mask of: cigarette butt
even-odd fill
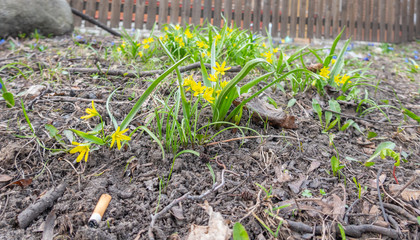
[[[91,227],[97,227],[103,216],[112,198],[109,194],[102,194],[89,220],[88,225]]]

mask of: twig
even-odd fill
[[[17,55],[19,56],[15,56],[6,58],[2,58],[1,57],[0,62],[4,61],[11,60],[23,57],[25,57],[25,55]]]
[[[95,19],[87,15],[86,15],[79,11],[73,8],[70,9],[72,9],[72,13],[91,23],[98,26],[99,27],[105,30],[115,36],[120,37],[121,37],[121,34],[113,30]]]
[[[361,199],[359,198],[357,199],[355,199],[357,200],[353,202],[347,210],[344,215],[344,223],[347,224],[348,224],[348,215],[352,209]]]
[[[322,109],[323,111],[327,111],[336,114],[338,114],[345,117],[360,120],[370,122],[378,124],[382,124],[394,126],[398,126],[402,127],[411,128],[420,127],[420,125],[403,125],[395,123],[381,122],[376,121],[378,120],[372,120],[355,116],[350,115],[346,114],[331,110],[323,108]]]
[[[388,209],[391,210],[396,213],[403,216],[409,220],[413,222],[417,222],[417,218],[404,209],[398,206],[391,204],[387,203],[383,203],[383,206]]]
[[[393,196],[395,198],[399,196],[404,190],[416,180],[419,175],[417,174],[415,174],[397,193]]]
[[[174,206],[180,202],[187,199],[190,200],[196,201],[197,200],[201,200],[212,192],[215,192],[225,184],[225,182],[224,175],[225,171],[223,168],[221,175],[221,183],[219,184],[215,183],[212,188],[200,195],[191,195],[190,196],[191,192],[188,192],[181,197],[172,201],[172,202],[159,212],[151,215],[151,222],[148,231],[148,236],[150,240],[154,240],[153,229],[157,219],[167,212]]]
[[[66,70],[70,73],[74,73],[97,74],[101,74],[113,76],[122,76],[132,78],[151,76],[164,73],[167,70],[156,70],[137,72],[133,71],[121,70],[107,70],[103,71],[97,68],[69,68]],[[197,62],[186,66],[180,67],[179,69],[180,73],[192,70],[201,67],[200,62]],[[237,72],[241,71],[242,68],[239,66],[234,66],[230,69],[225,72]],[[211,65],[209,64],[204,64],[207,69],[211,69]]]
[[[43,212],[47,209],[53,206],[55,200],[59,198],[64,192],[66,190],[67,184],[68,183],[64,182],[56,187],[51,189],[42,197],[35,203],[31,205],[19,214],[17,219],[18,219],[19,226],[20,228],[24,228],[28,227],[33,220]]]
[[[74,97],[60,96],[56,96],[52,98],[41,99],[43,100],[38,100],[38,102],[46,102],[50,101],[61,102],[89,102],[93,101],[96,103],[106,103],[107,101],[108,100],[96,99],[90,99]],[[116,104],[127,104],[131,102],[129,101],[114,101],[111,103]]]
[[[276,137],[288,139],[295,140],[297,139],[294,137],[278,135],[262,135],[260,136],[249,136],[234,138],[220,141],[216,142],[213,142],[206,145],[204,146],[209,146],[216,145],[220,143],[224,143],[234,141],[246,139],[263,138]]]
[[[382,210],[383,216],[385,221],[389,223],[389,221],[388,221],[386,213],[384,209],[384,204],[383,204],[380,190],[379,185],[379,181],[380,183],[379,177],[382,172],[382,168],[380,168],[377,174],[377,189],[379,201],[381,210]]]

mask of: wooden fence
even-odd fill
[[[158,27],[165,23],[180,24],[201,24],[205,22],[210,22],[214,25],[221,26],[226,23],[234,24],[239,27],[264,34],[270,34],[275,38],[288,36],[292,38],[318,38],[332,39],[346,26],[345,38],[351,37],[355,40],[364,41],[397,43],[411,41],[420,37],[420,0],[68,0],[72,7],[96,18],[101,22],[113,28],[123,27],[127,29],[151,29],[156,22]],[[82,22],[80,18],[75,16],[74,25],[79,28]],[[92,27],[91,23],[86,23],[85,27]],[[222,13],[226,21],[222,17]]]

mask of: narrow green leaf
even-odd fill
[[[295,104],[297,100],[294,98],[293,98],[289,100],[287,106],[287,108],[289,108],[293,106],[295,105],[293,104]]]
[[[177,62],[154,81],[152,83],[146,90],[138,100],[129,113],[125,118],[121,124],[119,128],[123,130],[126,129],[132,120],[136,115],[140,109],[145,100],[150,96],[155,89],[160,83],[162,81],[171,73],[183,62],[190,56],[186,56]]]
[[[8,108],[12,108],[15,104],[14,95],[12,93],[8,92],[4,92],[2,95],[6,102],[6,104]]]
[[[420,117],[414,113],[409,110],[405,108],[402,109],[404,114],[408,116],[414,120],[416,120],[419,124],[420,122]]]
[[[69,129],[77,135],[86,140],[93,143],[100,145],[104,145],[105,143],[102,139],[97,137],[93,135],[90,135],[84,132],[77,130],[73,129]]]

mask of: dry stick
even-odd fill
[[[417,179],[418,176],[419,178],[419,175],[417,174],[415,174],[397,193],[393,196],[395,198],[399,196],[403,191]]]
[[[403,216],[408,219],[408,220],[413,222],[417,222],[417,218],[404,209],[398,206],[391,204],[387,203],[383,203],[383,206],[388,209],[391,210],[396,213]]]
[[[331,110],[323,108],[322,109],[323,111],[327,111],[336,114],[338,114],[345,117],[355,119],[364,121],[369,122],[388,125],[395,126],[397,126],[409,128],[414,127],[420,127],[420,125],[404,125],[393,123],[383,122],[379,122],[375,120],[372,120],[359,117],[346,114]]]
[[[213,185],[213,187],[202,194],[200,195],[191,195],[190,196],[191,192],[187,192],[186,194],[179,198],[172,201],[172,202],[159,212],[151,215],[151,222],[148,231],[148,236],[150,240],[154,240],[155,239],[153,233],[153,228],[155,224],[157,219],[170,210],[173,206],[186,199],[193,200],[201,200],[212,192],[215,192],[225,184],[225,181],[224,176],[225,170],[223,168],[221,175],[221,182],[218,186],[217,183]]]
[[[70,9],[72,9],[72,13],[91,23],[98,26],[99,27],[105,30],[115,36],[120,37],[121,37],[121,34],[113,30],[95,19],[87,15],[86,15],[79,11],[73,8]]]
[[[151,76],[164,73],[167,70],[155,70],[138,72],[121,70],[109,70],[103,71],[96,68],[69,68],[66,70],[70,73],[75,73],[96,74],[100,74],[114,76],[121,76],[133,78]],[[201,67],[200,62],[197,62],[186,66],[180,67],[179,70],[181,73],[184,72],[199,68]],[[225,72],[238,72],[242,70],[243,69],[239,66],[234,66]],[[204,64],[207,69],[211,69],[211,65],[209,64]]]
[[[379,185],[379,181],[380,183],[379,177],[382,171],[382,168],[380,168],[377,174],[377,189],[379,201],[381,210],[382,210],[383,216],[385,221],[389,223],[389,221],[388,221],[386,213],[384,209],[384,204],[383,204],[380,190]]]
[[[64,193],[65,189],[66,191],[67,183],[65,182],[50,190],[42,197],[35,203],[31,205],[18,215],[18,219],[19,227],[21,228],[25,228],[29,226],[32,221],[48,208],[52,207],[56,199],[58,199]]]

